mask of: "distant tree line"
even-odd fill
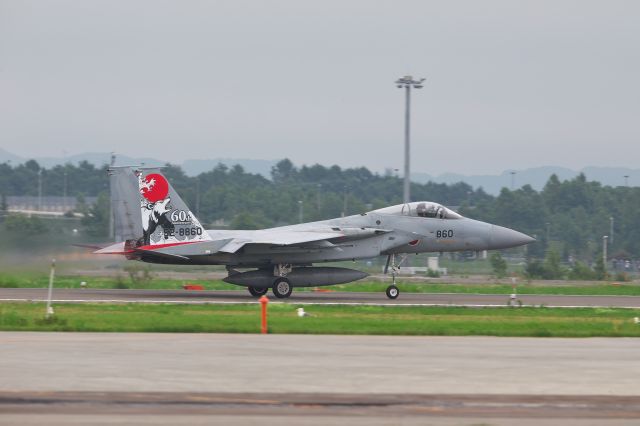
[[[463,204],[460,210],[461,214],[516,229],[536,237],[539,243],[530,245],[529,252],[533,257],[544,258],[548,250],[552,249],[560,255],[563,260],[581,259],[590,263],[595,262],[602,252],[603,236],[609,236],[608,256],[622,259],[639,256],[640,252],[640,187],[616,187],[604,186],[597,182],[588,182],[584,174],[580,174],[576,178],[561,182],[556,175],[552,175],[543,189],[539,192],[527,185],[514,191],[504,188],[498,196],[482,199],[476,205]]]
[[[553,174],[542,191],[536,191],[528,185],[516,190],[503,189],[498,196],[489,195],[481,188],[475,189],[466,183],[440,184],[431,182],[424,184],[412,183],[412,199],[417,200],[431,200],[450,206],[456,206],[463,215],[516,229],[536,237],[539,241],[528,247],[529,256],[544,259],[552,248],[563,260],[572,259],[593,263],[601,252],[602,236],[609,235],[612,219],[614,227],[613,243],[609,247],[609,255],[620,258],[635,257],[640,253],[640,227],[637,220],[640,209],[640,188],[602,186],[596,182],[588,182],[583,174],[569,181],[561,181]],[[402,202],[402,179],[396,176],[376,174],[365,168],[343,169],[337,166],[326,167],[319,165],[297,167],[285,158],[272,168],[271,179],[247,172],[240,166],[227,167],[221,164],[209,171],[194,177],[188,177],[180,167],[168,164],[162,171],[202,222],[211,223],[222,220],[234,228],[251,229],[297,223],[301,212],[303,222],[354,214]],[[31,160],[21,165],[0,164],[0,196],[17,195],[37,195],[39,178],[42,184],[43,195],[66,195],[76,197],[99,196],[98,205],[91,208],[80,203],[87,217],[84,221],[88,232],[95,237],[106,234],[108,227],[108,185],[107,166],[96,167],[86,162],[56,166],[49,169],[41,168],[36,161]]]
[[[81,162],[77,165],[68,164],[64,165],[59,165],[49,169],[43,168],[34,160],[30,160],[22,164],[13,167],[7,163],[0,163],[0,195],[6,196],[19,195],[27,195],[34,196],[38,195],[38,186],[41,181],[43,195],[63,196],[65,192],[69,196],[77,196],[81,194],[87,196],[96,195],[103,191],[108,191],[107,165],[99,168],[85,161]]]

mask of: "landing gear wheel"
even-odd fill
[[[287,278],[280,277],[276,279],[272,287],[273,294],[278,298],[288,298],[292,292],[292,288],[291,284]]]
[[[389,299],[396,299],[399,295],[399,291],[398,287],[394,285],[389,285],[386,290],[386,294]]]
[[[248,290],[252,296],[257,297],[259,297],[266,294],[268,290],[268,288],[262,288],[252,287],[248,287]]]

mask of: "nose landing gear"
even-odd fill
[[[386,294],[389,299],[396,299],[399,295],[399,290],[397,286],[395,285],[389,285],[386,290]]]
[[[387,259],[387,264],[386,262],[384,273],[387,274],[390,267],[391,268],[392,280],[392,284],[388,286],[386,290],[386,294],[389,299],[396,299],[400,293],[398,288],[396,285],[396,275],[401,265],[406,259],[408,255],[404,255],[396,265],[396,254],[390,254]]]

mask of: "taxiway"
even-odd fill
[[[479,307],[508,306],[509,295],[494,295],[447,293],[402,293],[397,300],[389,300],[383,292],[377,293],[349,292],[309,292],[295,291],[289,299],[277,299],[268,293],[272,302],[278,302],[298,304],[374,305],[421,306],[475,306]],[[257,301],[245,291],[191,291],[187,290],[87,289],[55,289],[53,293],[53,301],[59,303],[171,303],[194,304],[227,304],[250,303]],[[525,306],[570,307],[607,307],[640,308],[640,296],[587,296],[565,295],[518,295],[518,300]],[[0,288],[0,301],[45,301],[47,296],[47,290],[42,288],[27,289],[23,288]]]

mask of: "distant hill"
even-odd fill
[[[555,173],[561,180],[572,179],[580,173],[584,173],[588,180],[597,181],[604,185],[615,186],[621,186],[625,184],[625,175],[629,176],[628,181],[629,186],[640,186],[640,169],[633,169],[617,167],[586,167],[577,171],[562,167],[554,166],[545,166],[519,170],[514,170],[513,180],[515,189],[527,184],[531,185],[534,189],[541,190],[551,175]],[[467,175],[452,173],[447,173],[435,176],[425,173],[412,173],[412,180],[419,183],[433,182],[449,184],[460,182],[464,182],[475,188],[482,187],[487,193],[497,195],[503,187],[511,188],[512,179],[511,170],[507,170],[498,175]],[[230,167],[239,163],[247,172],[263,175],[269,179],[272,166],[276,164],[278,160],[245,159],[231,158],[215,158],[211,159],[189,159],[180,164],[187,175],[193,176],[210,170],[220,163],[224,164]],[[68,162],[75,164],[84,160],[97,166],[109,163],[110,159],[110,153],[91,152],[63,157],[40,157],[34,158],[38,163],[47,168]],[[130,157],[118,154],[116,158],[116,165],[132,165],[159,166],[167,162],[151,158],[142,158]],[[0,148],[0,163],[9,162],[14,165],[23,163],[29,159],[18,156]]]
[[[86,161],[96,166],[101,166],[110,162],[111,158],[111,153],[107,152],[90,152],[62,157],[31,157],[27,158],[18,156],[0,148],[0,163],[9,162],[13,165],[20,164],[32,159],[36,160],[40,165],[46,168],[50,168],[57,165],[68,163],[77,164],[82,161]],[[166,162],[151,158],[137,158],[120,155],[116,155],[116,165],[138,165],[142,164],[150,166],[159,166]]]
[[[513,181],[515,189],[528,184],[538,191],[542,189],[552,174],[556,174],[560,180],[569,180],[583,172],[589,181],[596,181],[609,186],[625,186],[625,175],[628,176],[628,183],[631,187],[640,185],[640,169],[635,169],[608,167],[586,167],[577,171],[562,167],[552,166],[539,167],[521,170],[514,170]],[[503,187],[511,188],[512,180],[511,170],[507,170],[498,175],[467,175],[448,173],[435,176],[423,173],[413,173],[412,177],[415,182],[424,183],[430,181],[449,184],[462,181],[474,187],[482,187],[486,192],[494,195],[498,194]]]
[[[280,160],[264,160],[244,159],[222,158],[215,158],[217,159],[199,160],[187,160],[182,163],[182,167],[188,175],[193,176],[210,170],[220,163],[230,167],[237,164],[243,167],[246,172],[263,175],[265,177],[270,178],[271,174],[271,168]]]
[[[187,175],[194,176],[203,172],[209,171],[219,164],[224,164],[231,167],[237,164],[241,165],[246,171],[256,174],[260,174],[266,177],[270,177],[271,167],[280,160],[237,159],[231,158],[215,158],[213,159],[191,159],[185,161],[180,165]],[[107,164],[111,161],[111,153],[107,152],[90,152],[62,157],[37,157],[33,158],[42,166],[47,168],[66,163],[77,164],[82,161],[86,161],[98,167]],[[115,164],[119,166],[128,165],[162,166],[167,162],[165,161],[153,158],[143,157],[131,157],[117,153]],[[21,164],[31,159],[18,156],[0,148],[0,163],[10,162],[13,165]]]
[[[1,148],[0,149],[0,163],[7,163],[7,162],[13,165],[22,163],[24,160],[23,158],[9,152]]]

